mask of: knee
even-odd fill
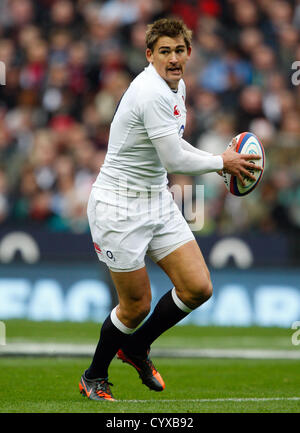
[[[146,317],[149,313],[151,308],[151,300],[145,299],[140,300],[133,300],[125,305],[119,304],[120,308],[119,310],[120,314],[120,319],[124,324],[130,328],[136,328]]]
[[[200,283],[199,291],[200,295],[202,295],[204,302],[208,300],[212,295],[213,291],[213,287],[211,279],[209,270],[207,268],[206,273],[206,275],[202,283],[201,285]]]
[[[210,278],[208,278],[203,281],[197,285],[195,287],[192,293],[192,296],[196,306],[199,306],[208,300],[212,296],[213,290],[212,282],[211,282]]]
[[[213,291],[213,287],[209,274],[206,277],[196,281],[192,282],[186,287],[181,291],[179,291],[179,296],[182,300],[187,306],[193,309],[198,307],[202,304],[209,300],[212,295]]]
[[[150,303],[146,302],[148,303],[145,303],[133,304],[131,310],[131,314],[132,320],[133,320],[138,323],[137,324],[136,326],[139,324],[146,318],[150,311]]]
[[[205,283],[201,288],[200,293],[201,298],[202,296],[203,302],[206,302],[212,296],[213,292],[213,287],[212,282],[210,278],[211,277],[208,277]]]

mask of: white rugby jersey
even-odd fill
[[[99,174],[93,186],[108,189],[119,189],[128,188],[135,191],[161,191],[167,186],[167,172],[160,161],[156,149],[150,140],[177,133],[182,137],[186,121],[186,115],[185,98],[186,94],[184,81],[180,80],[177,93],[173,91],[158,73],[151,63],[132,82],[122,97],[111,124],[107,153]]]

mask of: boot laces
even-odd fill
[[[95,387],[95,391],[98,391],[103,392],[107,394],[111,394],[110,390],[110,386],[113,386],[113,384],[106,379],[100,379],[102,380],[98,381]]]

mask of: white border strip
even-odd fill
[[[176,304],[178,308],[182,310],[183,312],[188,313],[192,312],[194,310],[192,309],[191,309],[182,302],[179,298],[176,292],[176,290],[174,286],[171,292],[174,303]]]
[[[115,327],[125,334],[132,334],[135,330],[135,328],[129,328],[123,324],[117,316],[116,311],[117,307],[115,307],[111,312],[110,316],[111,320]]]

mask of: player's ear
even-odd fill
[[[191,46],[187,47],[188,58],[189,57],[191,56],[192,48],[192,47]]]
[[[146,58],[150,64],[151,63],[153,62],[153,53],[151,49],[149,48],[147,48],[146,51]]]

